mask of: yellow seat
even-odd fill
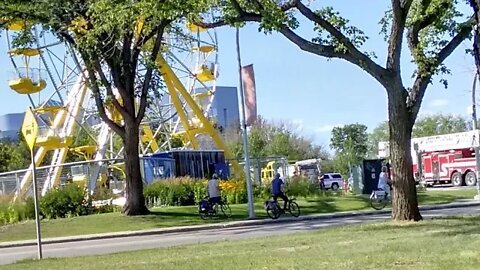
[[[201,67],[200,67],[196,74],[197,79],[203,82],[206,82],[211,81],[215,79],[215,77],[212,70],[207,67],[203,66]]]
[[[10,50],[8,53],[11,55],[19,56],[20,55],[26,56],[30,57],[40,55],[41,53],[42,52],[38,49],[30,48],[17,48]]]
[[[55,117],[59,111],[65,109],[63,106],[47,106],[45,107],[40,107],[35,109],[36,112],[40,114],[48,114],[49,118],[51,123],[53,123]]]
[[[203,46],[198,47],[200,48],[196,47],[193,47],[192,50],[194,52],[201,51],[199,52],[208,53],[214,51],[215,51],[215,50],[214,46],[209,45],[205,45]]]
[[[96,152],[97,150],[97,146],[95,145],[83,145],[85,146],[81,146],[70,149],[73,153],[77,155],[82,156],[87,160],[91,160],[93,156]]]
[[[65,108],[62,106],[48,106],[44,107],[40,107],[35,109],[36,112],[41,113],[56,113]]]
[[[43,147],[48,150],[57,149],[61,148],[68,147],[73,143],[73,138],[72,136],[68,136],[64,138],[61,138],[55,135],[48,135],[46,136],[38,137],[36,141],[36,145],[40,147]]]
[[[20,94],[34,94],[39,92],[44,89],[45,89],[46,85],[46,80],[41,80],[40,79],[38,83],[34,83],[31,78],[16,78],[18,79],[11,80],[9,83],[10,88]]]
[[[208,29],[195,25],[194,23],[188,22],[186,25],[188,29],[192,32],[204,32]]]

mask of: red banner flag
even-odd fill
[[[244,92],[245,106],[246,125],[252,125],[256,121],[257,117],[257,106],[256,97],[255,78],[253,64],[251,64],[246,66],[242,67],[242,72]]]

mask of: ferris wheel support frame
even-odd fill
[[[79,76],[75,85],[78,89],[78,91],[71,91],[70,94],[71,97],[67,99],[68,101],[83,100],[87,89],[85,80],[86,76]],[[56,114],[52,125],[47,134],[47,136],[59,136],[54,132],[58,130],[63,124],[65,128],[68,127],[64,125],[66,119],[69,115],[67,110],[62,110]],[[20,182],[20,186],[16,193],[14,197],[14,201],[23,195],[27,190],[32,179],[32,171],[33,167],[31,164],[29,168]],[[34,157],[34,162],[36,166],[40,166],[47,152],[51,150],[59,150],[57,149],[50,149],[43,147],[39,147]],[[67,137],[70,136],[73,131],[74,124],[72,124],[72,128],[64,129],[63,137]],[[48,178],[53,179],[54,186],[58,181],[61,171],[61,169],[55,174]],[[76,105],[78,109],[73,111],[80,112],[81,102],[75,102],[72,106]],[[46,182],[50,182],[53,180],[48,180],[45,182],[46,188],[42,189],[42,193],[47,190],[51,184]],[[73,119],[74,123],[76,119],[74,115],[70,115],[69,119]],[[74,97],[81,96],[79,99]],[[57,166],[60,164],[53,164],[53,161],[52,164]],[[64,160],[60,161],[63,163]],[[70,134],[67,134],[68,131]]]
[[[86,80],[86,73],[85,76],[79,76],[78,80],[82,80],[81,84],[81,88],[78,92],[74,90],[72,92],[77,94],[73,95],[73,100],[67,100],[67,109],[60,112],[66,114],[66,119],[62,133],[66,136],[70,136],[74,133],[80,117],[82,116],[82,110],[81,110],[84,99],[88,90]],[[53,171],[49,171],[47,179],[44,184],[42,191],[42,195],[45,195],[48,190],[53,186],[58,186],[60,177],[63,167],[58,165],[64,163],[69,149],[68,144],[67,146],[60,148],[54,150],[54,152],[51,163]]]
[[[190,139],[192,146],[196,149],[200,148],[195,136],[198,134],[208,134],[218,148],[224,151],[225,156],[231,163],[235,172],[241,175],[243,170],[241,168],[238,162],[235,160],[233,155],[227,147],[218,132],[205,116],[199,106],[185,88],[161,54],[159,54],[156,60],[156,64],[160,71],[165,81],[169,93],[172,98],[172,101],[177,111],[179,118],[184,126],[187,137]],[[180,101],[179,95],[183,97],[195,116],[200,120],[202,127],[200,128],[194,128],[189,124],[187,116]]]

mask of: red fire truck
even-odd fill
[[[476,185],[476,176],[475,171],[476,165],[474,147],[479,145],[479,131],[469,131],[467,132],[457,133],[442,135],[417,138],[412,139],[412,143],[411,147],[413,164],[413,171],[418,181],[424,181],[426,184],[431,185],[442,183],[450,183],[455,186],[460,186],[465,185],[472,186]],[[379,142],[379,158],[387,158],[389,155],[388,142]]]

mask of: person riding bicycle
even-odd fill
[[[382,190],[386,192],[387,197],[390,197],[390,188],[388,176],[388,172],[387,174],[388,168],[385,166],[383,166],[380,173],[377,188],[378,190]]]
[[[274,179],[273,179],[271,184],[272,186],[272,190],[273,200],[276,202],[279,197],[283,200],[284,200],[284,205],[283,210],[286,210],[289,199],[288,198],[282,190],[282,185],[284,184],[282,179],[280,179],[280,174],[278,173],[276,173]]]
[[[208,181],[207,190],[207,194],[209,198],[208,200],[211,205],[220,204],[221,204],[221,196],[219,184],[218,176],[215,172],[212,176],[212,178]]]

